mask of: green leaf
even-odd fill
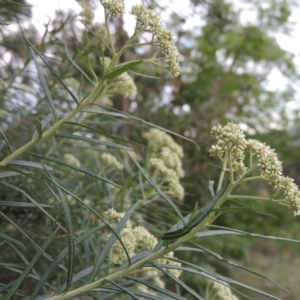
[[[26,41],[30,46],[43,61],[46,64],[52,75],[53,76],[59,81],[68,92],[73,99],[76,103],[78,106],[79,104],[77,99],[74,95],[68,88],[60,78],[60,77],[51,67],[43,57],[39,53],[35,48],[31,42],[24,36],[23,36]]]
[[[144,146],[144,145],[133,142],[132,141],[121,138],[107,133],[103,131],[98,130],[86,125],[78,123],[72,122],[67,122],[64,124],[68,124],[78,126],[89,129],[90,131],[98,133],[117,141],[121,141],[122,142],[127,143],[146,149],[155,153],[159,154],[158,152],[154,151],[148,147]],[[101,141],[101,144],[114,147],[114,145],[119,145],[109,142],[105,142]],[[127,146],[121,146],[121,145],[117,148],[127,149],[130,151],[132,151],[132,149],[125,147]],[[99,142],[100,144],[100,141]]]
[[[1,238],[6,241],[12,243],[19,245],[20,246],[24,248],[22,249],[25,249],[24,245],[22,243],[15,239],[11,237],[6,235],[6,234],[0,232],[0,238]]]
[[[4,178],[13,176],[17,176],[21,174],[17,172],[1,172],[0,174],[0,178]]]
[[[4,206],[13,207],[37,207],[37,205],[35,204],[23,202],[19,202],[7,201],[0,200],[0,205]],[[53,206],[47,205],[41,205],[41,207],[51,207]]]
[[[288,290],[271,279],[266,276],[263,275],[248,268],[242,266],[236,263],[225,259],[220,255],[215,252],[208,249],[199,245],[192,243],[195,247],[199,248],[202,252],[204,252],[218,259],[218,260],[226,262],[228,264],[238,268],[242,269],[259,277],[267,280],[275,285],[280,288],[286,291],[287,292],[289,292],[289,290]]]
[[[0,140],[0,152],[5,144],[6,146],[6,142],[4,140]]]
[[[32,260],[27,266],[20,277],[16,280],[13,286],[10,290],[5,299],[8,300],[13,296],[18,289],[19,287],[27,277],[39,259],[44,253],[44,249],[48,246],[56,235],[59,229],[60,229],[58,226],[48,238],[41,248],[37,253]]]
[[[37,140],[40,140],[42,138],[43,132],[41,122],[38,120],[36,120],[35,125],[36,126]]]
[[[118,288],[126,294],[130,296],[131,296],[132,300],[133,299],[139,300],[139,298],[138,298],[128,289],[124,287],[122,287],[122,286],[107,279],[105,280]]]
[[[41,127],[40,132],[42,133],[44,128],[48,125],[53,118],[53,114],[48,114],[46,117],[42,118],[42,121],[36,120],[40,123]],[[36,139],[38,136],[39,132],[37,131],[36,130],[33,134],[32,139]]]
[[[178,278],[177,278],[168,272],[163,268],[161,266],[163,265],[156,264],[151,262],[147,262],[151,265],[159,270],[166,275],[167,278],[173,281],[184,289],[197,299],[202,300],[206,300],[203,298],[197,293],[183,282]],[[168,265],[164,265],[164,267],[168,268],[170,266]]]
[[[75,251],[74,240],[72,222],[71,215],[68,204],[61,189],[60,190],[60,185],[58,185],[54,177],[51,173],[48,172],[48,174],[51,178],[51,180],[55,185],[59,195],[59,198],[61,202],[64,213],[67,232],[68,248],[68,263],[67,265],[68,267],[66,283],[66,293],[69,288],[70,288],[72,280],[73,273],[74,267]]]
[[[112,53],[113,52],[109,45],[108,45],[104,39],[102,39],[102,37],[98,35],[92,30],[87,26],[85,25],[87,24],[82,23],[83,26],[90,32],[100,40],[105,46],[109,51],[110,52]]]
[[[131,119],[142,123],[150,127],[156,128],[160,130],[168,133],[172,135],[176,136],[180,138],[188,141],[194,144],[200,152],[200,147],[198,146],[196,142],[184,136],[178,134],[172,131],[168,130],[164,128],[149,122],[145,121],[142,119],[138,118],[126,113],[122,112],[119,111],[119,110],[109,107],[107,107],[97,103],[93,103],[92,105],[98,106],[108,110],[115,111],[122,115],[123,117],[125,116]]]
[[[87,69],[92,77],[96,83],[98,82],[98,78],[93,69],[89,58],[87,55],[87,59],[86,57],[85,59],[81,53],[80,51],[79,53],[84,64]]]
[[[22,189],[14,185],[10,184],[6,182],[0,181],[0,184],[4,185],[8,187],[21,193],[22,194],[38,208],[47,216],[54,222],[56,222],[55,218],[54,218],[45,210],[41,204],[40,204],[35,200],[26,192]],[[64,228],[60,225],[58,226],[62,227],[60,228],[64,230]]]
[[[52,171],[53,171],[53,169],[52,167],[43,165],[39,163],[29,161],[19,160],[15,160],[11,162],[8,165],[8,166],[11,165],[25,166],[34,168],[43,169],[47,168],[47,170]]]
[[[171,258],[167,258],[169,259],[180,263],[188,266],[189,267],[185,267],[181,266],[181,267],[169,264],[160,264],[158,265],[162,268],[168,268],[181,270],[185,272],[187,272],[198,275],[203,276],[212,280],[216,281],[220,283],[224,282],[242,287],[252,291],[269,297],[274,299],[281,300],[281,299],[273,295],[240,282],[224,276],[195,264],[184,261],[179,259]],[[230,287],[238,292],[240,292],[235,289],[232,287]]]
[[[27,234],[16,224],[8,217],[3,213],[2,213],[0,209],[0,215],[13,225],[18,231],[20,231],[23,236],[27,238],[34,248],[35,248],[39,251],[41,251],[41,249]],[[43,255],[48,259],[52,259],[51,258],[47,253],[43,251]]]
[[[51,262],[46,270],[41,277],[33,292],[32,292],[30,300],[32,300],[36,299],[36,297],[39,291],[45,284],[47,280],[53,271],[58,267],[61,262],[68,254],[68,247],[65,248],[65,249],[61,251],[55,259]],[[96,232],[100,229],[104,227],[106,225],[99,225],[87,231],[78,237],[74,240],[74,246],[78,245],[83,241]]]
[[[97,273],[99,269],[102,265],[107,256],[108,255],[117,239],[122,243],[125,252],[128,259],[129,265],[130,263],[130,258],[127,251],[126,247],[123,244],[121,240],[118,236],[135,210],[137,208],[141,201],[140,200],[135,203],[132,206],[125,214],[114,230],[114,231],[110,236],[105,246],[98,257],[95,264],[92,272],[90,278],[89,282],[92,282],[97,274]]]
[[[129,276],[127,276],[127,278],[133,281],[138,282],[138,283],[146,286],[151,289],[166,295],[170,297],[170,299],[185,300],[186,298],[181,297],[181,296],[170,291],[164,288],[160,288],[160,287],[154,284],[149,282],[146,280],[140,278]]]
[[[65,50],[67,57],[69,60],[73,65],[87,80],[94,86],[95,86],[95,84],[91,78],[90,80],[90,77],[78,66],[72,58],[71,55],[68,50],[67,44],[65,44]]]
[[[234,229],[221,226],[213,225],[209,225],[209,227],[214,228],[219,228],[231,231],[236,233],[237,234],[249,236],[256,237],[260,237],[260,238],[276,240],[287,241],[291,242],[300,243],[300,240],[296,240],[287,238],[272,236],[267,236],[259,234],[254,233],[250,233],[243,231]]]
[[[12,151],[10,145],[7,138],[6,137],[2,130],[0,128],[0,132],[4,139],[10,153],[11,155]]]
[[[158,194],[164,198],[171,206],[177,214],[181,219],[181,220],[185,220],[184,219],[181,213],[174,203],[160,188],[152,178],[142,167],[130,154],[128,151],[124,150],[131,159],[135,164],[138,168],[142,174],[152,187],[154,187]]]
[[[73,276],[72,281],[72,285],[73,285],[77,283],[83,279],[89,276],[91,273],[93,269],[93,266],[87,268],[83,270],[82,270]],[[101,270],[110,269],[115,267],[118,265],[110,264],[103,264],[99,270],[99,273]],[[66,284],[63,284],[57,292],[58,294],[65,290],[66,286]],[[104,227],[104,225],[101,226]]]
[[[50,161],[55,162],[59,164],[63,165],[89,176],[93,177],[107,183],[117,187],[120,188],[121,188],[121,186],[108,179],[105,178],[98,175],[83,168],[76,167],[76,166],[65,162],[58,159],[51,158],[40,154],[30,152],[26,152],[26,154],[41,158]]]
[[[47,100],[52,112],[55,119],[56,121],[57,119],[57,114],[55,106],[53,101],[52,96],[48,87],[42,71],[40,67],[34,52],[30,46],[30,52],[33,58],[38,74],[39,79],[41,83],[43,89],[45,93],[46,97]],[[39,131],[38,126],[37,129],[38,135],[39,133]],[[35,125],[37,126],[37,124]]]
[[[139,299],[144,299],[161,300],[170,300],[170,298],[168,298],[143,292],[136,290],[130,289],[126,289],[128,290],[138,296],[139,296]],[[111,296],[120,294],[122,290],[116,287],[100,287],[102,288],[98,288],[94,289],[94,291],[103,293],[106,296]]]
[[[130,259],[132,265],[143,259],[146,257],[147,257],[153,253],[153,250],[151,249],[149,250],[145,250],[135,255]],[[126,261],[118,268],[116,272],[118,272],[123,269],[127,268],[129,265],[128,261]]]
[[[80,135],[62,134],[57,134],[54,136],[70,139],[86,141],[90,143],[98,144],[107,146],[119,149],[124,149],[124,148],[129,151],[132,151],[132,149],[118,144],[107,141],[101,141],[97,139],[85,137]]]
[[[206,206],[199,210],[194,218],[189,218],[189,222],[183,227],[175,231],[169,231],[163,234],[164,235],[160,238],[163,240],[174,240],[179,238],[189,233],[193,228],[197,226],[208,216],[212,209],[223,195],[226,191],[228,186],[229,186],[229,180],[218,192],[209,202]]]
[[[122,64],[123,65],[118,66],[114,69],[103,76],[103,80],[109,80],[114,78],[131,69],[131,68],[140,64],[144,61],[142,60],[136,60],[138,61],[134,61]]]

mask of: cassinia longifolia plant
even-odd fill
[[[62,137],[78,139],[77,151],[62,154],[62,159],[51,156],[58,148],[45,154],[35,154],[31,152],[34,146],[41,145],[66,126],[77,125],[89,127],[83,124],[93,115],[107,115],[141,121],[131,116],[112,109],[111,95],[119,94],[125,97],[135,97],[138,92],[133,79],[128,71],[142,64],[148,64],[168,70],[174,78],[180,75],[180,55],[174,43],[172,33],[164,27],[156,13],[142,5],[135,5],[130,9],[136,20],[135,31],[120,49],[116,49],[113,35],[110,30],[110,19],[123,16],[125,8],[123,0],[101,0],[105,14],[105,34],[99,36],[99,45],[111,55],[99,57],[104,74],[99,80],[90,66],[94,86],[91,92],[76,103],[76,107],[63,115],[56,112],[54,103],[50,103],[52,114],[51,123],[36,122],[36,134],[31,141],[8,155],[0,162],[3,172],[1,177],[4,181],[15,175],[29,176],[30,180],[38,180],[47,186],[52,197],[47,203],[40,204],[30,197],[25,196],[50,219],[55,229],[42,246],[38,245],[20,228],[16,227],[32,244],[37,252],[30,262],[24,258],[23,268],[17,270],[19,266],[11,266],[20,277],[10,283],[0,284],[1,299],[109,299],[113,297],[120,299],[217,299],[236,300],[241,292],[233,287],[243,287],[278,300],[272,295],[221,275],[205,267],[176,257],[176,253],[192,251],[207,253],[219,259],[219,255],[201,246],[202,238],[209,236],[216,238],[220,235],[252,235],[244,232],[227,228],[207,230],[222,213],[240,211],[244,212],[249,206],[223,207],[225,201],[236,200],[247,205],[252,200],[285,206],[294,216],[300,215],[300,192],[292,179],[282,175],[282,165],[273,149],[253,139],[246,139],[238,125],[230,122],[226,126],[218,125],[213,127],[211,133],[217,142],[210,148],[210,155],[219,160],[220,175],[215,191],[203,207],[183,217],[175,204],[184,200],[184,189],[179,180],[185,176],[182,166],[183,150],[173,139],[168,131],[149,123],[143,123],[151,127],[144,134],[148,156],[144,159],[129,147],[113,143],[110,138],[93,128],[95,134],[99,134],[98,140],[80,135],[66,135]],[[180,220],[175,224],[169,225],[163,234],[158,224],[147,227],[142,208],[159,210],[161,206],[168,206],[168,210],[176,213]],[[103,204],[96,204],[94,200],[86,196],[83,200],[76,194],[83,178],[82,173],[104,183],[108,193],[102,195]],[[242,184],[257,180],[265,181],[273,187],[274,193],[269,198],[235,194],[236,188]],[[101,163],[101,170],[96,174],[83,167],[84,161],[76,157],[81,150],[88,156],[95,155],[85,146],[88,142],[98,144],[98,159]],[[130,48],[153,46],[153,56],[138,60],[120,63],[121,56]],[[47,253],[47,246],[52,243],[59,230],[65,234],[68,245],[54,256]],[[73,191],[56,180],[60,171],[52,172],[58,166],[70,169],[68,176],[77,180],[78,184]],[[129,164],[140,175],[133,177],[136,181],[122,187],[109,178],[121,178]],[[90,246],[95,253],[94,262],[88,261],[81,270],[76,261],[85,261],[86,252],[81,252],[81,244],[88,249],[88,240],[96,236],[97,241]],[[206,289],[193,290],[184,279],[185,272],[206,280]],[[93,13],[86,1],[80,1],[83,8],[82,20],[87,26],[92,23]],[[27,277],[32,279],[33,290],[30,296],[22,294],[20,288]],[[75,215],[83,217],[75,224],[80,224],[84,217],[88,225],[75,235],[73,227]],[[39,178],[34,172],[22,171],[15,166],[28,166],[42,170]],[[36,267],[42,257],[49,264],[42,273],[38,274]],[[20,156],[25,154],[41,160],[33,162],[21,160]],[[130,192],[141,189],[141,198],[133,201]],[[14,250],[19,245],[17,241],[3,234],[7,243],[14,244]],[[39,53],[28,40],[33,57]],[[57,217],[52,217],[51,207],[57,207]],[[12,226],[17,226],[5,214],[1,213]],[[57,219],[61,213],[66,217],[64,223]],[[123,201],[122,207],[116,203],[121,194]],[[87,181],[87,192],[93,185]],[[43,164],[43,159],[54,167]],[[7,180],[6,186],[13,188]],[[57,280],[52,278],[57,272]],[[76,172],[81,175],[73,177]]]

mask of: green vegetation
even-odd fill
[[[71,11],[60,11],[41,28],[32,23],[31,6],[24,1],[0,0],[0,120],[1,124],[0,141],[0,299],[111,299],[204,299],[208,300],[227,299],[296,299],[299,293],[296,279],[300,260],[298,236],[300,205],[299,189],[290,178],[299,183],[298,158],[299,108],[288,109],[290,103],[296,102],[296,92],[299,76],[293,55],[280,47],[276,41],[276,34],[290,32],[293,27],[290,18],[296,2],[283,0],[234,2],[227,0],[189,0],[192,15],[172,9],[171,2],[146,1],[148,6],[125,7],[136,17],[132,33],[125,32],[123,19],[125,0],[77,1],[82,10],[79,16]],[[269,90],[267,77],[276,69],[289,83],[283,90]],[[103,6],[103,19],[95,20],[93,11]],[[257,17],[253,22],[245,20],[249,10]]]

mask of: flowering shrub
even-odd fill
[[[38,210],[35,220],[33,212],[26,216],[30,219],[13,218],[4,212],[0,212],[5,222],[5,232],[1,233],[6,248],[2,255],[13,254],[18,258],[2,265],[13,274],[11,282],[0,283],[0,293],[3,299],[28,299],[45,298],[53,300],[83,298],[105,299],[115,296],[119,299],[203,299],[202,290],[194,291],[184,277],[187,273],[202,278],[202,288],[206,284],[206,299],[238,299],[236,286],[246,288],[266,296],[275,297],[210,270],[205,264],[199,265],[181,257],[180,253],[207,253],[220,260],[224,260],[220,255],[202,246],[201,241],[208,236],[216,238],[220,235],[250,235],[252,234],[227,228],[211,230],[213,222],[224,213],[245,210],[245,206],[225,207],[225,202],[237,199],[241,202],[264,201],[284,206],[295,216],[300,215],[300,203],[299,190],[291,178],[283,177],[281,163],[272,149],[258,141],[247,139],[237,124],[230,123],[213,127],[211,133],[217,140],[210,150],[210,155],[220,161],[220,174],[217,186],[203,207],[183,216],[176,204],[183,205],[185,193],[182,181],[185,175],[182,164],[183,149],[171,135],[156,125],[144,122],[149,127],[144,135],[147,145],[141,145],[113,134],[98,120],[106,117],[136,121],[140,120],[113,108],[112,95],[119,95],[133,98],[139,93],[130,71],[143,63],[168,70],[173,78],[180,75],[180,55],[174,42],[172,33],[164,27],[160,19],[153,11],[142,5],[135,5],[130,9],[136,20],[135,32],[118,50],[109,26],[110,17],[121,17],[125,10],[124,1],[116,0],[101,0],[105,13],[105,27],[98,27],[99,32],[106,31],[98,38],[102,43],[99,47],[108,53],[98,58],[102,73],[99,78],[86,57],[84,61],[89,76],[75,63],[66,50],[69,59],[93,88],[82,96],[79,81],[70,79],[64,82],[58,80],[74,103],[58,113],[38,63],[36,55],[46,62],[28,39],[27,41],[46,95],[51,113],[35,124],[35,132],[29,141],[15,150],[11,148],[7,138],[2,133],[8,151],[0,163],[2,169],[1,182],[9,196],[0,203],[4,206]],[[265,181],[273,187],[275,192],[269,197],[264,197],[234,194],[238,186],[255,180]],[[121,63],[120,58],[129,48],[152,46],[156,53],[151,57]],[[83,8],[82,22],[87,25],[92,24],[94,15],[85,1],[80,1]],[[165,224],[158,223],[159,218],[151,219],[151,214],[157,216],[161,213]],[[150,33],[151,39],[140,42],[139,36]],[[172,214],[180,221],[171,224]],[[26,294],[27,283],[30,288],[30,295]],[[138,154],[134,152],[135,146],[141,149]],[[16,198],[9,198],[16,194],[22,197]],[[33,190],[33,182],[39,188]]]

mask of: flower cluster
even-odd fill
[[[287,205],[294,216],[300,215],[300,192],[297,186],[293,183],[293,179],[282,176],[282,163],[279,161],[275,151],[265,144],[253,139],[246,139],[243,133],[239,128],[237,124],[229,123],[223,127],[220,125],[213,127],[211,134],[217,138],[217,143],[211,147],[209,155],[220,158],[223,162],[226,158],[229,164],[228,167],[232,169],[240,177],[247,175],[256,170],[260,170],[261,174],[261,178],[265,180],[277,190],[282,192],[285,198],[283,202]],[[251,157],[251,163],[247,169],[244,162],[245,158],[245,152],[249,152],[249,156]],[[255,156],[257,161],[253,162]]]
[[[125,72],[118,76],[117,76],[114,82],[115,82],[115,89],[121,94],[125,96],[125,97],[129,96],[134,97],[137,95],[137,88],[132,77],[127,73],[129,72]]]
[[[150,161],[151,164],[154,168],[156,170],[163,175],[163,180],[164,180],[169,183],[168,184],[168,190],[164,191],[168,194],[172,195],[180,200],[182,200],[184,196],[184,189],[180,183],[179,178],[175,171],[171,169],[166,167],[163,160],[158,158],[151,158]]]
[[[149,9],[142,5],[134,5],[131,10],[131,13],[136,16],[137,23],[143,26],[146,30],[151,32],[157,39],[159,45],[161,49],[167,56],[167,62],[171,73],[174,78],[180,75],[180,67],[179,63],[180,59],[180,55],[176,46],[173,40],[173,36],[171,32],[164,27],[159,17],[155,13],[155,12]]]
[[[66,162],[79,168],[81,167],[81,163],[80,163],[79,159],[77,159],[74,155],[67,153],[66,155],[65,153],[63,157]]]
[[[248,142],[248,149],[256,154],[258,161],[257,166],[262,170],[262,174],[269,184],[273,186],[277,191],[281,190],[287,201],[290,210],[294,216],[300,215],[300,193],[299,189],[292,179],[288,177],[282,176],[282,163],[279,161],[275,151],[268,146],[258,141],[250,139]]]
[[[101,3],[106,10],[114,17],[118,17],[124,14],[125,10],[124,1],[122,0],[101,0]]]
[[[125,226],[120,235],[123,244],[126,248],[128,255],[131,257],[140,252],[146,250],[150,249],[154,249],[157,243],[157,240],[148,230],[141,226],[133,226],[129,220]],[[112,251],[111,260],[116,263],[121,263],[127,260],[127,256],[123,247],[118,240],[113,246]],[[113,222],[119,222],[125,214],[123,213],[118,213],[113,209],[109,209],[105,213],[109,219]],[[180,266],[180,264],[169,259],[174,258],[172,251],[164,258],[159,259],[154,262],[164,264],[169,264],[175,266]],[[176,277],[180,277],[181,271],[179,270],[173,269],[169,269],[169,272]],[[149,268],[145,269],[149,271]],[[158,273],[157,269],[155,273]],[[150,268],[154,271],[155,269]]]
[[[164,132],[158,129],[154,128],[151,128],[147,133],[146,132],[144,136],[148,141],[148,146],[155,151],[160,151],[165,147],[169,148],[173,154],[179,156],[177,157],[182,158],[184,154],[183,155],[183,150],[181,146],[176,143],[171,136]]]
[[[84,18],[82,20],[86,25],[90,25],[89,26],[92,24],[94,17],[94,11],[93,11],[91,6],[89,2],[84,0],[81,0],[78,2],[81,7],[82,7],[82,11],[80,15]]]
[[[109,153],[103,153],[101,156],[101,158],[106,166],[111,167],[117,170],[123,170],[124,166],[117,160],[115,156],[114,156]]]
[[[224,155],[224,151],[231,151],[231,162],[233,170],[237,172],[238,176],[242,176],[246,172],[246,168],[244,164],[244,151],[247,145],[247,142],[243,133],[239,128],[237,124],[231,122],[223,127],[219,124],[212,128],[211,134],[217,138],[217,143],[211,147],[210,152],[211,156],[220,158]]]
[[[154,168],[157,172],[163,175],[163,181],[168,182],[168,188],[165,192],[168,194],[172,195],[181,200],[183,199],[184,195],[184,190],[179,181],[184,175],[181,159],[183,156],[183,151],[182,147],[177,144],[169,135],[162,131],[154,128],[147,132],[144,136],[148,141],[148,146],[155,151],[160,152],[162,155],[156,154],[152,154],[152,159],[151,157],[150,162]]]
[[[208,281],[212,283],[212,286],[215,291],[215,296],[217,296],[217,299],[222,300],[238,300],[239,298],[233,294],[229,286],[226,282],[221,283],[214,281],[210,281],[212,280]]]

